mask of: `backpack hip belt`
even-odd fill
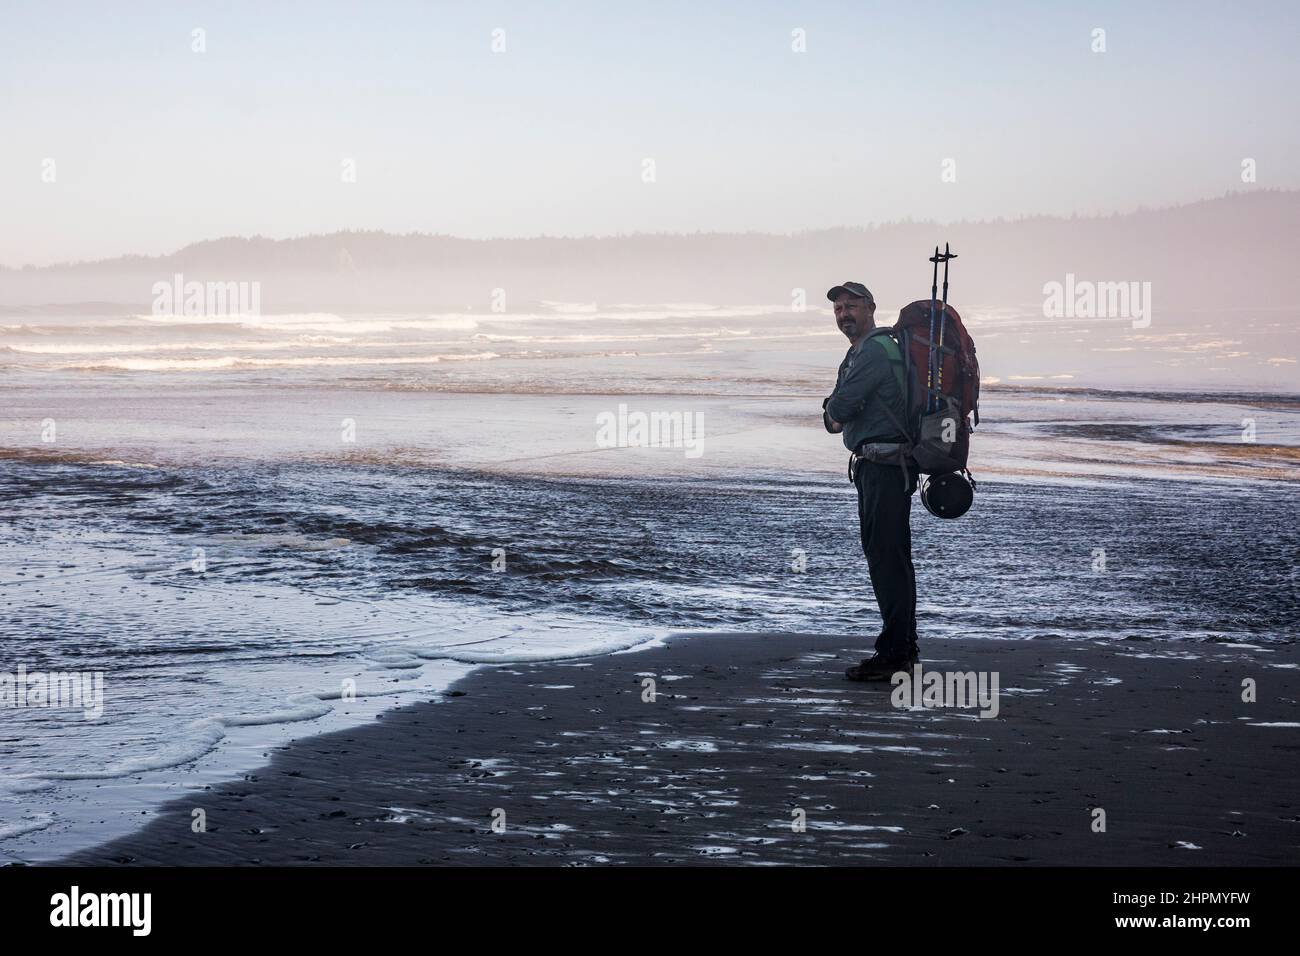
[[[849,482],[855,482],[861,462],[871,462],[877,464],[892,465],[900,467],[905,488],[910,486],[909,467],[914,465],[911,453],[913,446],[909,443],[885,442],[864,443],[851,453],[848,466]]]

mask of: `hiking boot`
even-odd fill
[[[910,672],[919,661],[919,655],[914,651],[907,656],[899,658],[885,658],[878,653],[856,665],[849,667],[846,671],[847,680],[860,682],[879,681],[888,682],[894,673],[901,671]]]

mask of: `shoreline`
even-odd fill
[[[364,726],[306,737],[272,751],[270,762],[251,774],[170,801],[133,834],[67,856],[50,865],[651,865],[676,863],[910,865],[1293,865],[1300,857],[1300,826],[1292,767],[1299,741],[1300,649],[1295,645],[1072,641],[1064,639],[932,641],[922,647],[925,671],[998,671],[1000,714],[990,720],[952,709],[896,709],[888,686],[845,682],[843,668],[870,650],[861,638],[783,634],[679,634],[659,646],[580,659],[476,667],[434,701],[402,705]],[[1256,680],[1258,702],[1240,700],[1242,679]],[[642,700],[646,676],[656,681],[655,701]],[[1105,811],[1106,832],[1094,832],[1097,807]]]

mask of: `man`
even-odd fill
[[[835,390],[823,403],[825,427],[832,433],[842,433],[845,446],[855,455],[850,470],[857,490],[861,541],[884,627],[875,642],[875,655],[848,669],[846,676],[852,681],[888,681],[897,670],[910,670],[919,659],[915,619],[916,592],[911,550],[910,519],[911,495],[916,490],[918,474],[912,462],[901,469],[896,445],[907,440],[901,428],[906,416],[901,354],[886,328],[875,328],[875,298],[861,282],[846,282],[829,290],[837,327],[849,339],[850,347],[840,366]]]

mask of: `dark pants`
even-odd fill
[[[915,574],[911,551],[910,511],[911,497],[917,486],[917,473],[909,472],[906,489],[899,466],[864,462],[859,463],[855,484],[857,489],[862,547],[867,559],[871,581],[883,622],[883,628],[875,643],[875,650],[885,658],[900,658],[917,651]]]

